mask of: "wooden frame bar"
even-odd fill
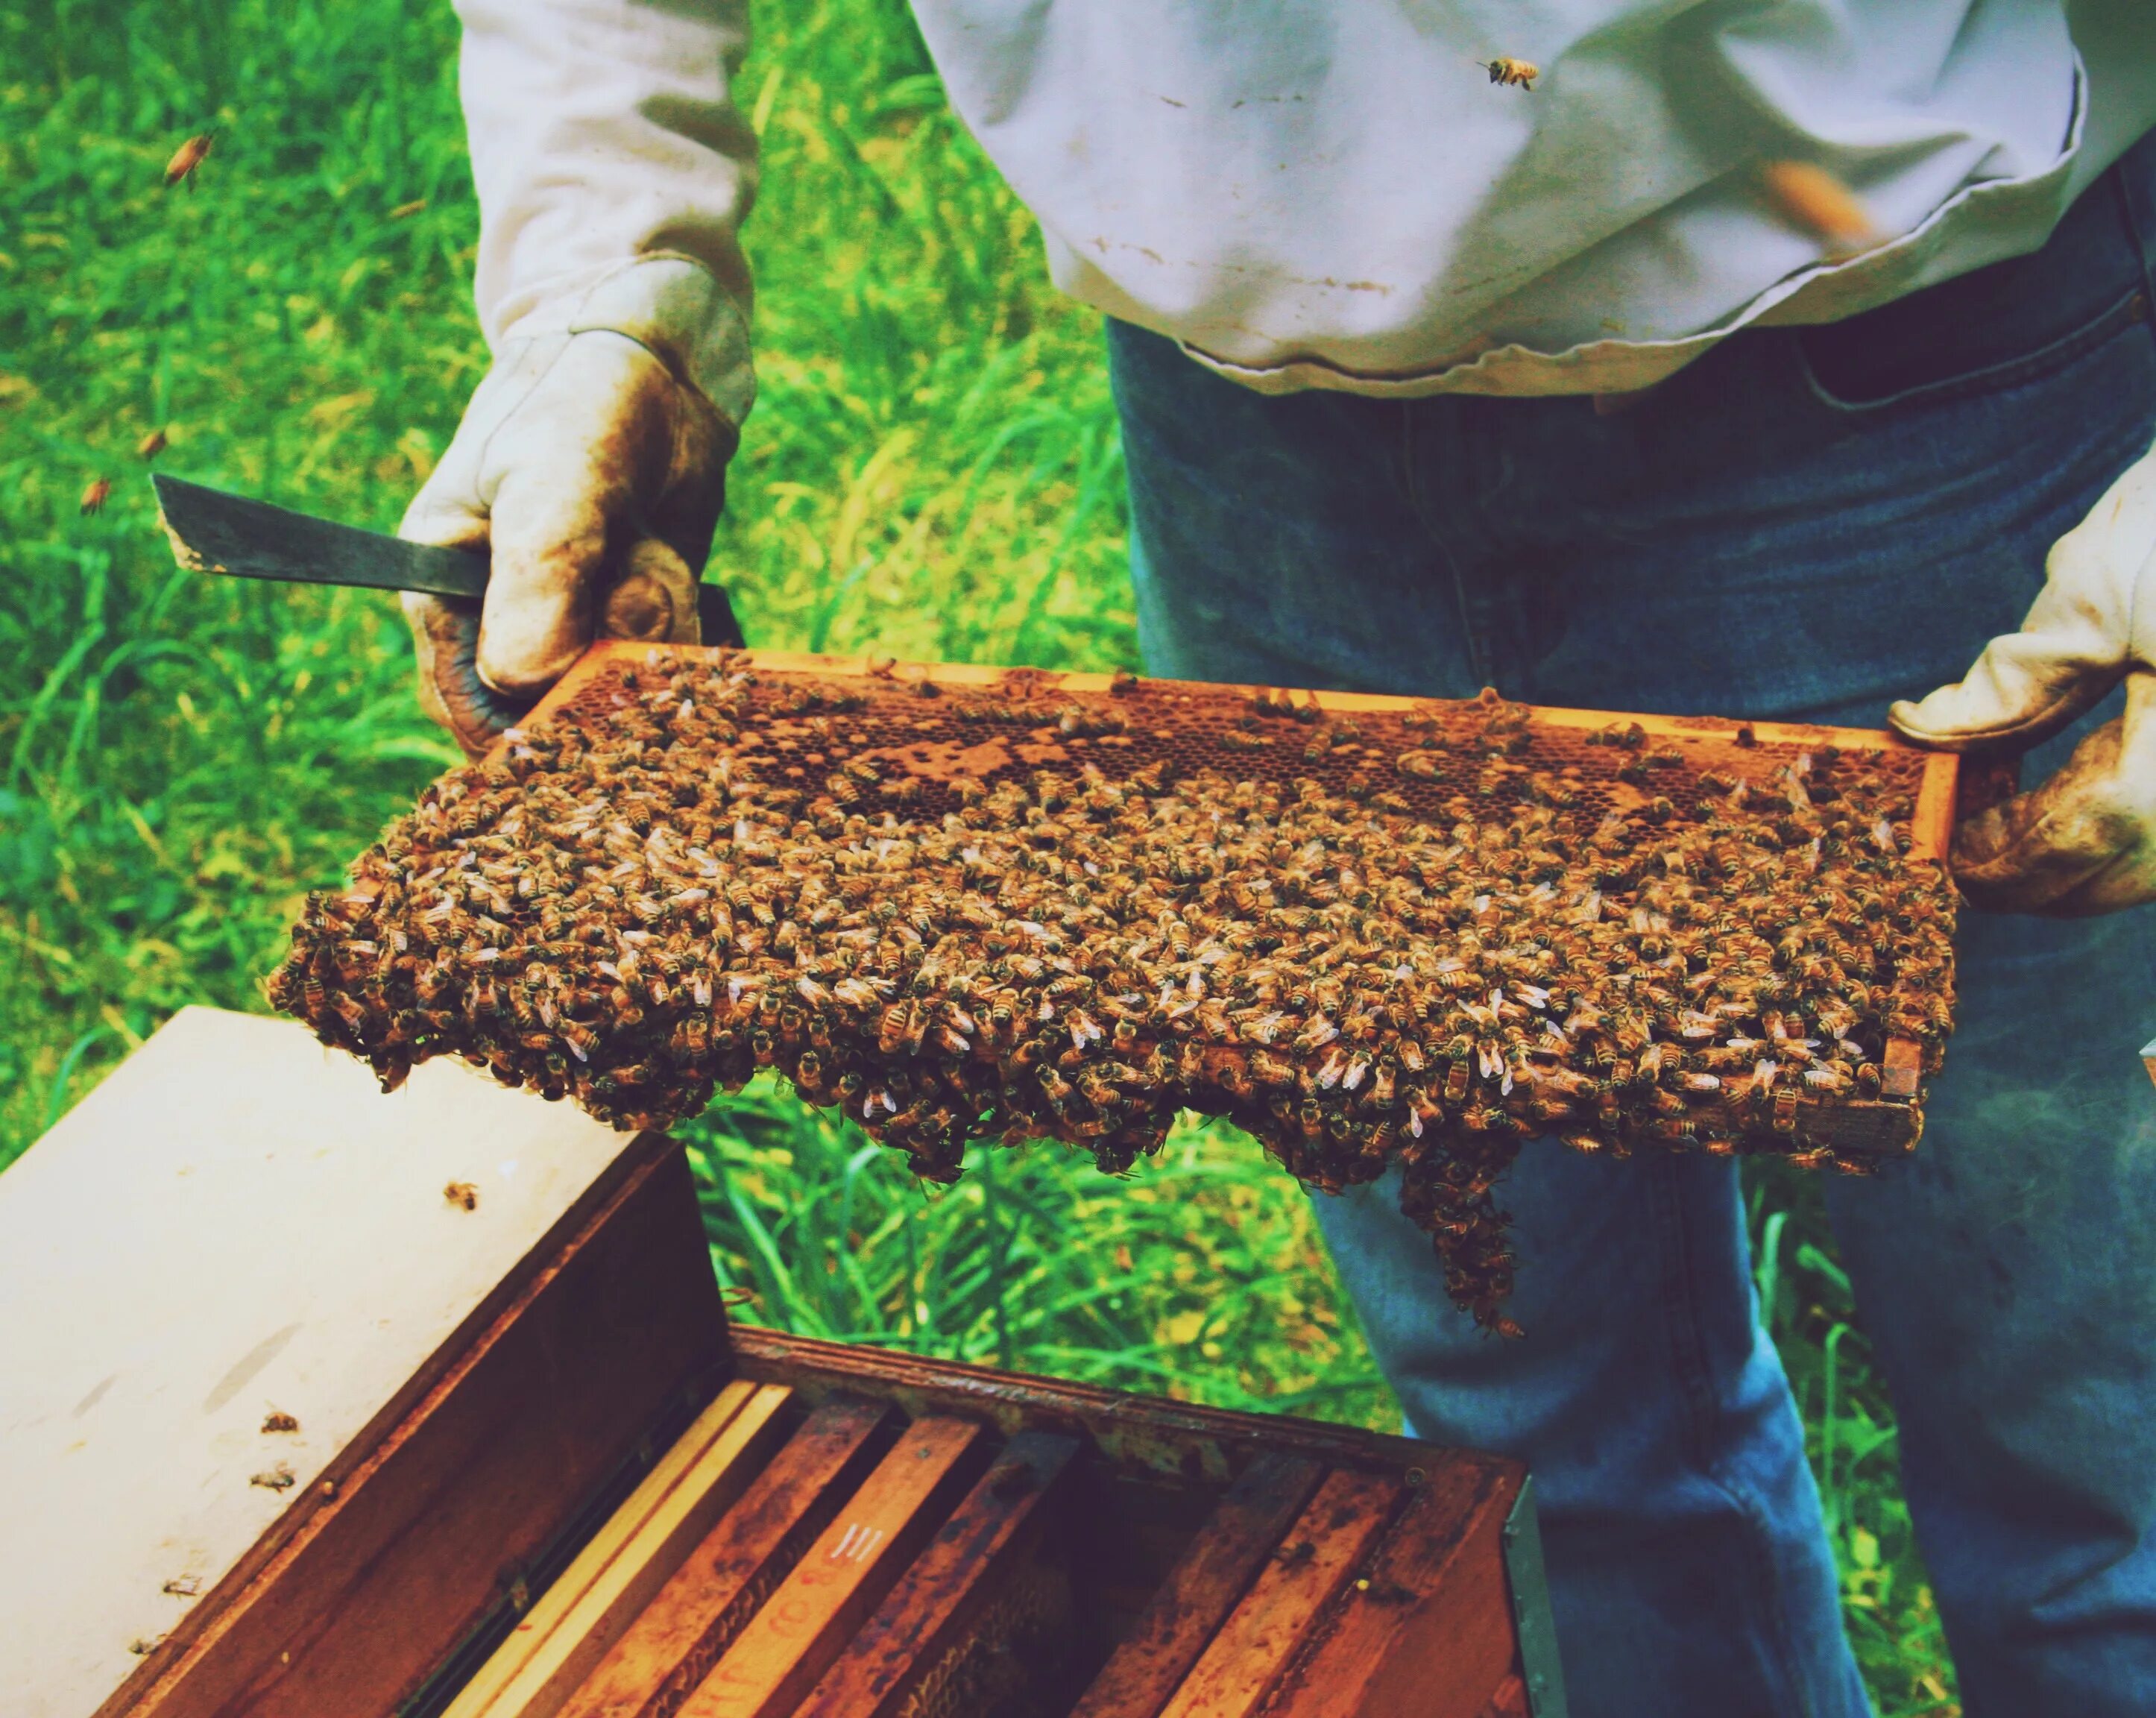
[[[744,1494],[737,1507],[717,1522],[563,1708],[565,1718],[672,1718],[823,1531],[891,1441],[891,1417],[882,1405],[841,1397],[817,1408]]]
[[[1130,1636],[1122,1642],[1070,1715],[1070,1718],[1124,1718],[1130,1713],[1156,1713],[1173,1696],[1324,1478],[1325,1469],[1313,1459],[1270,1453],[1255,1460],[1220,1500],[1206,1527],[1171,1571]]]
[[[1016,1676],[1045,1677],[1055,1662],[1070,1657],[1076,1627],[1060,1513],[1068,1506],[1070,1475],[1081,1447],[1074,1438],[1029,1430],[1013,1438],[848,1646],[844,1657],[816,1685],[794,1718],[971,1718],[1024,1691]]]
[[[1961,760],[1955,754],[1922,750],[1890,731],[1709,717],[1678,717],[1531,706],[1533,721],[1560,728],[1596,730],[1614,721],[1635,722],[1653,738],[1703,738],[1732,743],[1742,728],[1763,743],[1921,754],[1926,761],[1912,829],[1912,857],[1944,859],[1950,846]],[[936,686],[988,688],[1004,684],[1011,670],[953,663],[894,663],[888,659],[751,649],[732,653],[743,668],[769,675],[932,682]],[[650,646],[621,640],[600,640],[591,646],[526,718],[526,725],[543,720],[577,697],[606,666],[617,661],[647,660],[660,653],[717,658],[718,648]],[[1405,713],[1432,701],[1414,697],[1207,684],[1193,692],[1270,694],[1337,713]],[[1081,695],[1108,693],[1116,676],[1094,672],[1026,670],[1039,689]],[[1152,678],[1143,682],[1149,689],[1173,692],[1183,682]]]
[[[788,1718],[873,1607],[900,1578],[953,1497],[983,1465],[988,1451],[978,1423],[957,1417],[924,1417],[916,1418],[740,1634],[680,1709],[684,1718]]]

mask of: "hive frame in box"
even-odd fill
[[[1134,1631],[1062,1693],[1075,1718],[1159,1718],[1190,1710],[1281,1718],[1563,1718],[1566,1710],[1528,1478],[1518,1463],[1344,1426],[1142,1398],[1087,1385],[737,1326],[732,1332],[735,1378],[786,1396],[792,1418],[841,1412],[882,1417],[884,1429],[974,1425],[983,1448],[1044,1440],[1076,1450],[1074,1494],[1058,1508],[1084,1514],[1085,1525],[1058,1529],[1071,1575],[1087,1588],[1120,1579],[1142,1595]],[[469,1694],[470,1660],[452,1665],[402,1710],[408,1718],[675,1711],[711,1672],[715,1647],[685,1679],[624,1633],[609,1631],[613,1652],[597,1683],[532,1702]],[[1322,1571],[1299,1559],[1295,1541],[1322,1517],[1322,1482],[1350,1493],[1356,1543]],[[1224,1517],[1253,1484],[1281,1490],[1283,1508],[1240,1545]],[[734,1620],[726,1640],[768,1674],[787,1659]],[[694,1555],[647,1575],[690,1590],[707,1577]],[[1102,1556],[1134,1549],[1133,1524],[1143,1521],[1144,1567],[1110,1569]],[[868,1718],[821,1684],[807,1710]],[[809,1523],[829,1542],[857,1507]]]
[[[1616,723],[1635,723],[1650,740],[1723,748],[1744,744],[1890,754],[1918,760],[1921,773],[1909,828],[1909,859],[1946,862],[1956,817],[1969,811],[1969,789],[1996,797],[2002,784],[1988,775],[1971,779],[1957,754],[1918,749],[1888,731],[1711,717],[1676,717],[1531,706],[1530,720],[1546,728],[1591,733]],[[711,662],[724,659],[762,676],[904,686],[926,680],[937,688],[985,691],[1022,686],[1026,696],[1101,697],[1132,684],[1126,676],[942,664],[901,663],[888,658],[651,645],[606,640],[594,644],[524,719],[527,728],[595,692],[599,677],[608,667],[664,657]],[[1916,1105],[1922,1069],[1921,1048],[1913,1040],[1895,1037],[1886,1044],[1880,1098],[1824,1098],[1805,1093],[1774,1124],[1778,1134],[1852,1158],[1878,1158],[1905,1154],[1914,1148],[1922,1124]],[[1265,697],[1279,708],[1292,707],[1336,716],[1408,715],[1434,702],[1420,697],[1143,680],[1135,683],[1151,695],[1205,699]],[[1694,1107],[1702,1132],[1744,1133],[1742,1097],[1732,1095]],[[1209,1068],[1236,1052],[1209,1052]]]

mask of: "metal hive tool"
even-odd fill
[[[1434,1236],[1455,1298],[1498,1325],[1512,1272],[1493,1185],[1526,1136],[1555,1132],[1584,1149],[1768,1151],[1851,1170],[1912,1149],[1951,1014],[1953,894],[1940,862],[1954,811],[1957,762],[1869,732],[1462,703],[734,651],[597,646],[492,759],[446,778],[357,866],[350,891],[312,898],[274,994],[393,1083],[414,1060],[454,1052],[627,1125],[667,1123],[766,1065],[905,1150],[924,1176],[955,1176],[968,1140],[1060,1137],[1120,1170],[1158,1143],[1179,1106],[1233,1117],[1307,1184],[1334,1189],[1404,1167],[1403,1205]]]

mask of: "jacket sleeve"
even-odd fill
[[[748,337],[752,289],[737,234],[756,188],[756,140],[732,100],[732,85],[748,38],[745,0],[456,0],[463,32],[459,80],[481,217],[475,296],[489,347],[528,335],[605,327],[644,342],[738,428],[753,400],[754,382]]]

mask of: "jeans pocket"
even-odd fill
[[[2149,319],[2148,296],[2138,284],[2127,286],[2108,305],[2061,332],[2055,325],[2030,330],[2025,344],[2001,356],[1995,348],[1978,357],[1953,342],[1913,352],[1894,339],[1888,327],[1861,327],[1875,311],[1847,322],[1798,329],[1795,341],[1804,380],[1814,397],[1833,411],[1856,416],[1916,405],[1934,405],[2007,389],[2062,369],[2118,334]],[[1897,310],[1928,295],[1922,293],[1885,309]]]

